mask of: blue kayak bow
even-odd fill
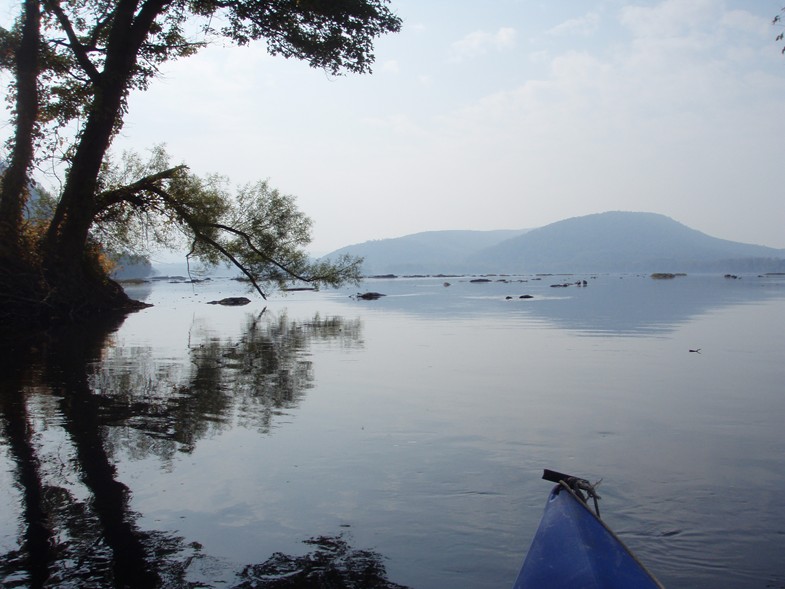
[[[599,517],[597,484],[592,485],[587,480],[545,469],[543,479],[558,483],[549,495],[541,521],[516,581],[513,589],[631,589],[663,589],[663,587],[616,535]],[[594,502],[595,511],[591,510],[587,502],[589,498]]]

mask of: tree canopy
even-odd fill
[[[0,66],[14,74],[12,116],[16,135],[8,143],[8,156],[0,193],[0,274],[7,286],[0,286],[0,305],[37,301],[50,314],[73,314],[76,301],[87,308],[113,306],[123,298],[97,263],[101,252],[123,249],[152,237],[158,244],[171,245],[179,234],[187,237],[191,254],[211,263],[225,258],[242,270],[261,294],[265,283],[281,283],[294,278],[320,284],[334,284],[358,278],[359,261],[343,259],[336,263],[312,264],[302,248],[310,242],[310,222],[296,207],[294,198],[280,194],[265,181],[240,188],[235,196],[230,193],[227,180],[219,177],[198,178],[184,165],[171,165],[163,148],[154,147],[147,162],[137,155],[124,155],[119,162],[111,162],[108,151],[127,111],[129,92],[148,88],[165,62],[190,56],[216,39],[242,45],[264,42],[270,54],[303,60],[332,74],[372,72],[374,40],[380,35],[400,30],[401,22],[383,0],[21,0],[18,21],[10,30],[0,29]],[[24,213],[34,181],[30,170],[48,158],[56,158],[66,165],[65,180],[47,219],[33,223]]]

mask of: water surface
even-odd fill
[[[785,394],[785,278],[690,276],[665,281],[637,275],[493,277],[480,284],[461,277],[369,280],[360,288],[388,295],[372,302],[350,297],[357,289],[291,293],[233,309],[205,304],[212,299],[245,294],[242,285],[225,279],[196,284],[158,283],[129,288],[130,293],[155,305],[116,324],[14,344],[3,366],[0,464],[0,560],[9,586],[40,586],[47,574],[50,586],[106,586],[116,583],[239,587],[271,580],[270,561],[293,568],[301,556],[320,550],[339,568],[378,567],[381,586],[490,588],[511,586],[537,525],[550,486],[538,479],[544,467],[601,479],[603,517],[668,587],[785,587],[785,510],[779,500],[785,484]]]

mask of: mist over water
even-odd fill
[[[785,510],[779,499],[785,480],[785,395],[785,276],[687,276],[665,281],[633,274],[493,277],[479,284],[468,277],[368,280],[359,289],[387,295],[371,302],[351,297],[358,289],[291,293],[237,308],[206,305],[209,300],[246,294],[241,284],[227,280],[128,287],[129,293],[155,305],[117,324],[72,331],[12,345],[3,365],[0,469],[0,566],[9,586],[39,586],[47,575],[51,586],[107,586],[122,578],[129,586],[267,586],[316,562],[344,587],[511,587],[539,521],[550,485],[539,478],[544,467],[602,480],[602,517],[667,587],[785,587]]]

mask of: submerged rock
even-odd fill
[[[228,297],[220,300],[210,301],[206,304],[222,305],[227,306],[240,306],[248,304],[252,301],[245,297]]]
[[[356,298],[364,300],[375,300],[385,296],[384,294],[376,292],[368,292],[364,293],[357,293]]]

